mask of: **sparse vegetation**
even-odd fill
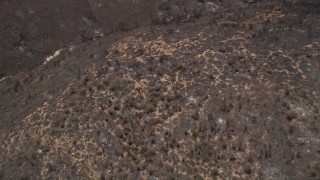
[[[61,53],[45,65],[40,65],[30,73],[0,74],[0,93],[0,179],[44,179],[54,177],[62,179],[186,179],[190,178],[199,179],[319,179],[319,172],[319,96],[319,52],[318,33],[320,22],[314,1],[233,1],[225,2],[209,0],[133,1],[112,1],[93,1],[87,4],[68,2],[76,11],[71,17],[61,6],[59,15],[55,16],[47,9],[49,18],[60,19],[57,23],[48,22],[42,30],[37,23],[11,41],[18,47],[24,44],[23,50],[28,51],[30,42],[36,42],[37,33],[41,34],[43,48],[54,52],[58,41]],[[15,18],[27,24],[32,17],[44,13],[33,4],[23,1]],[[52,36],[58,40],[50,41],[52,34],[61,33],[60,27],[64,28],[66,36],[82,43],[74,43],[63,35]],[[61,4],[59,0],[49,6],[54,10]],[[47,37],[45,32],[51,24],[55,25]],[[13,2],[3,1],[9,11]],[[16,30],[24,29],[28,25],[23,25]],[[74,32],[71,37],[68,27]]]

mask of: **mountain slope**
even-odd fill
[[[319,135],[320,67],[319,21],[318,14],[301,14],[269,5],[257,3],[246,7],[233,7],[219,10],[214,16],[206,16],[192,22],[159,26],[149,26],[122,33],[117,33],[63,49],[60,54],[45,64],[38,67],[30,74],[20,74],[0,81],[1,92],[0,147],[0,174],[3,179],[75,179],[80,178],[89,179],[122,178],[139,179],[215,179],[237,178],[244,179],[319,179],[320,133]]]

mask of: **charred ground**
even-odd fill
[[[149,20],[144,21],[148,26],[134,28],[143,24],[114,26],[110,33],[100,25],[80,37],[83,42],[72,45],[66,41],[61,44],[56,44],[47,52],[62,49],[57,57],[44,64],[46,53],[39,55],[39,66],[32,64],[31,72],[24,69],[22,73],[1,80],[0,118],[0,178],[5,179],[74,179],[78,178],[93,179],[121,179],[127,177],[131,179],[226,179],[230,178],[251,179],[319,179],[320,163],[320,114],[319,110],[320,94],[320,51],[319,34],[320,30],[319,3],[297,1],[294,6],[288,2],[261,1],[250,4],[219,2],[209,3],[205,1],[189,2],[191,8],[179,1],[167,1],[154,6],[162,12],[154,16],[154,10],[144,7],[152,12]],[[102,21],[97,11],[92,11],[94,22],[118,22],[109,20]],[[176,12],[178,6],[185,7],[187,13]],[[87,7],[104,6],[99,0]],[[76,33],[67,37],[73,40]]]

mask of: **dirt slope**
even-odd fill
[[[30,0],[26,1],[14,0],[2,0],[0,3],[0,57],[0,78],[6,76],[14,74],[22,71],[27,72],[38,66],[44,61],[45,57],[55,52],[55,50],[68,47],[72,44],[78,44],[82,42],[89,41],[114,32],[125,31],[145,25],[158,24],[165,24],[171,22],[176,22],[187,21],[194,17],[198,17],[208,13],[207,10],[212,11],[212,4],[207,5],[207,1],[199,2],[196,0],[175,0],[169,1],[147,0],[84,0],[71,1],[59,0],[54,1],[48,0]]]
[[[285,5],[273,2],[260,1],[252,4],[228,5],[218,3],[216,11],[181,23],[169,22],[165,25],[150,25],[124,32],[117,32],[70,46],[57,46],[60,51],[30,72],[24,72],[0,80],[0,179],[204,179],[319,179],[320,175],[320,43],[319,39],[320,25],[319,13],[307,4]]]

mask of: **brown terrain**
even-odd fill
[[[244,0],[225,0],[221,1],[199,0],[54,0],[1,0],[0,5],[0,153],[0,179],[147,179],[151,180],[164,179],[320,179],[320,1],[314,0]]]

